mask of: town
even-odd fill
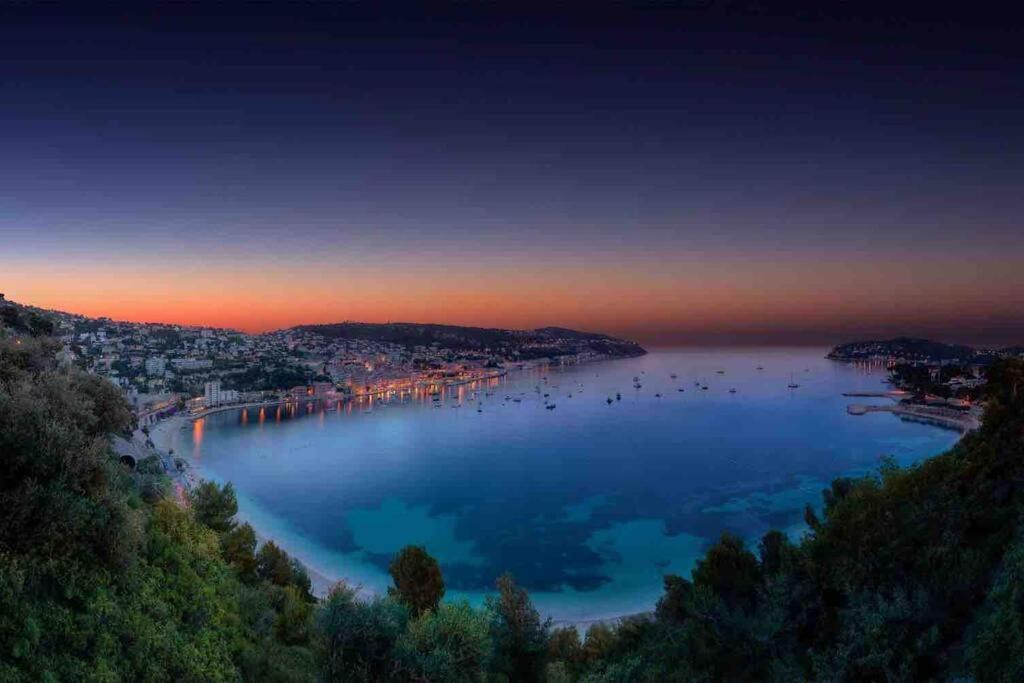
[[[10,317],[23,312],[28,319],[46,327],[62,343],[58,361],[103,376],[121,389],[143,424],[184,408],[193,417],[237,406],[270,404],[302,399],[315,399],[330,402],[438,391],[442,387],[498,378],[511,369],[539,363],[573,364],[645,353],[637,344],[596,334],[553,328],[530,331],[496,330],[437,325],[344,323],[336,326],[306,326],[255,334],[213,327],[117,321],[31,307],[8,302],[0,294],[0,311]]]
[[[883,368],[889,373],[885,383],[892,385],[892,390],[881,392],[852,392],[844,395],[853,397],[888,398],[897,402],[893,405],[850,404],[847,411],[852,415],[862,415],[873,412],[891,412],[906,420],[926,422],[967,432],[977,428],[980,424],[983,407],[980,402],[986,382],[986,368],[997,360],[1024,356],[1024,347],[1007,347],[996,349],[976,349],[969,346],[948,344],[931,340],[902,337],[893,339],[855,342],[836,346],[826,356],[832,360]]]

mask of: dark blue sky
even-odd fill
[[[883,5],[835,3],[808,13],[795,4],[703,2],[679,5],[652,2],[606,11],[549,10],[538,4],[497,5],[205,4],[102,5],[107,16],[82,14],[74,5],[6,5],[0,12],[0,286],[31,303],[138,317],[185,319],[258,328],[313,319],[413,317],[507,325],[574,324],[664,341],[823,340],[850,334],[899,332],[962,336],[968,319],[975,339],[1024,338],[1023,274],[1024,72],[1019,24],[971,6],[931,7],[919,16],[895,16]],[[298,284],[320,291],[315,307],[263,294]],[[181,310],[152,305],[154,297],[188,290],[193,297]],[[215,300],[230,283],[238,283],[231,297]],[[215,291],[194,295],[196,281]],[[85,279],[88,291],[67,291]]]

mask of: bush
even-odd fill
[[[411,622],[407,630],[399,639],[396,647],[399,660],[415,680],[443,681],[453,683],[479,681],[484,674],[486,661],[491,648],[486,617],[464,601],[453,604],[442,604],[436,610],[426,611]]]
[[[410,614],[406,606],[393,598],[376,598],[367,602],[359,600],[353,588],[339,582],[332,590],[317,613],[317,628],[323,641],[323,671],[327,681],[383,681],[396,673],[399,666],[395,652],[396,643],[409,622]]]

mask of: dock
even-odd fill
[[[874,405],[852,404],[847,407],[848,414],[857,416],[877,412],[888,412],[896,415],[904,420],[924,423],[955,430],[966,433],[980,427],[980,419],[971,413],[967,413],[948,408],[919,405]]]

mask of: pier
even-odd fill
[[[956,430],[964,433],[977,429],[980,425],[980,421],[975,415],[946,408],[917,405],[874,405],[852,404],[847,407],[848,414],[857,416],[877,412],[889,412],[905,420],[919,422]]]

